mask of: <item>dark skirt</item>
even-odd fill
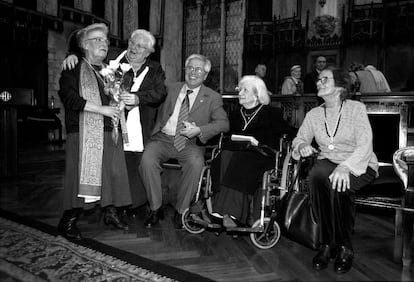
[[[110,205],[118,207],[129,205],[131,204],[131,198],[130,189],[121,134],[120,134],[117,146],[112,142],[111,132],[105,132],[104,137],[103,159],[102,172],[102,182],[100,206],[103,207]],[[79,133],[68,133],[66,141],[66,162],[63,201],[63,206],[65,210],[73,208],[84,208],[86,209],[94,207],[97,203],[85,204],[83,198],[77,197],[79,188]]]
[[[213,205],[213,210],[223,215],[226,214],[232,215],[240,221],[244,223],[248,215],[258,209],[258,206],[252,204],[252,200],[261,196],[256,192],[261,186],[262,178],[265,171],[274,167],[274,161],[270,158],[266,157],[255,151],[231,151],[225,150],[212,162],[212,183],[215,193]]]
[[[141,206],[147,202],[147,194],[138,169],[142,158],[143,153],[139,152],[133,152],[125,151],[125,156],[127,167],[129,179],[131,195],[132,199],[132,206],[133,208]]]

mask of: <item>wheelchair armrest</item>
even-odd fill
[[[319,152],[320,151],[316,152],[310,155],[311,156],[304,157],[300,157],[300,160],[303,161],[314,160],[318,157],[319,153]]]

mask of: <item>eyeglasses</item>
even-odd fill
[[[185,72],[190,73],[194,72],[199,75],[204,73],[206,71],[203,68],[199,67],[195,67],[195,68],[192,66],[186,66],[185,68]]]
[[[326,84],[328,80],[329,79],[333,79],[333,77],[329,77],[323,76],[325,77],[318,78],[316,81],[316,83],[321,82],[322,84]]]
[[[133,42],[132,40],[129,40],[128,43],[131,48],[144,49],[148,49],[147,47],[142,44]]]
[[[248,90],[246,88],[237,86],[236,88],[235,86],[235,90],[238,92],[244,92]]]
[[[95,43],[99,42],[101,43],[105,43],[109,45],[109,43],[110,43],[108,39],[101,37],[96,37],[94,38],[90,38],[85,40],[88,41],[93,41]]]

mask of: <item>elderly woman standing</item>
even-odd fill
[[[254,194],[259,187],[264,171],[271,169],[274,165],[274,156],[267,156],[262,154],[256,150],[238,146],[236,141],[225,144],[223,150],[220,154],[213,162],[212,167],[213,185],[215,190],[219,190],[214,199],[213,210],[219,217],[224,216],[223,225],[226,227],[234,227],[240,224],[248,224],[247,219],[251,211],[250,205]],[[230,123],[230,133],[235,134],[244,135],[253,137],[257,140],[259,145],[266,145],[274,148],[278,147],[280,137],[285,133],[293,135],[294,131],[283,118],[281,109],[270,107],[270,97],[263,81],[259,78],[255,76],[244,76],[240,81],[238,85],[240,109],[231,113],[229,117]]]
[[[128,177],[123,149],[122,134],[118,135],[118,142],[113,142],[111,136],[112,127],[111,119],[119,118],[120,114],[119,108],[109,106],[109,97],[104,94],[104,82],[99,72],[107,55],[109,42],[107,37],[108,29],[105,24],[100,23],[87,26],[78,32],[77,36],[78,42],[84,52],[84,56],[76,67],[71,70],[64,70],[61,75],[59,95],[65,108],[65,122],[67,134],[66,145],[66,163],[63,204],[65,210],[58,226],[58,230],[66,237],[70,239],[82,239],[81,234],[76,225],[78,219],[85,208],[91,208],[98,203],[104,210],[104,223],[119,229],[125,229],[129,227],[119,219],[116,207],[124,206],[131,204]]]
[[[282,85],[281,94],[284,95],[289,95],[294,94],[299,95],[303,94],[303,83],[300,78],[301,78],[301,66],[299,65],[293,65],[290,70],[291,75],[286,77]]]
[[[320,230],[320,248],[313,260],[313,269],[318,270],[326,268],[330,259],[336,258],[334,265],[335,273],[345,273],[351,269],[354,254],[351,239],[352,230],[354,221],[354,195],[355,191],[372,182],[378,174],[378,161],[373,151],[372,138],[372,132],[365,106],[360,102],[347,99],[350,80],[348,72],[340,69],[328,68],[321,72],[317,81],[318,95],[326,102],[308,112],[298,132],[297,137],[293,140],[294,156],[298,158],[309,156],[318,151],[311,146],[313,138],[317,142],[320,152],[318,158],[309,175],[312,204]]]
[[[131,185],[132,207],[127,210],[127,214],[135,216],[137,212],[137,208],[147,201],[146,193],[140,176],[138,170],[145,145],[148,141],[155,122],[157,109],[166,98],[167,92],[164,82],[165,80],[165,75],[164,71],[159,63],[154,61],[149,58],[154,51],[156,41],[154,36],[149,31],[142,29],[138,29],[133,31],[128,41],[128,48],[120,54],[113,61],[119,64],[127,64],[131,66],[129,70],[125,72],[123,84],[125,90],[121,96],[121,98],[127,106],[126,112],[127,116],[127,125],[129,144],[124,146],[130,185]],[[63,61],[63,68],[71,69],[77,64],[78,60],[77,56],[71,55]]]

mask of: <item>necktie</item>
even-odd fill
[[[180,151],[184,149],[186,141],[187,141],[187,137],[180,135],[180,131],[184,128],[184,124],[183,122],[188,120],[189,110],[189,99],[188,95],[192,93],[194,91],[188,89],[181,105],[177,122],[176,133],[174,139],[174,145],[177,150]]]

